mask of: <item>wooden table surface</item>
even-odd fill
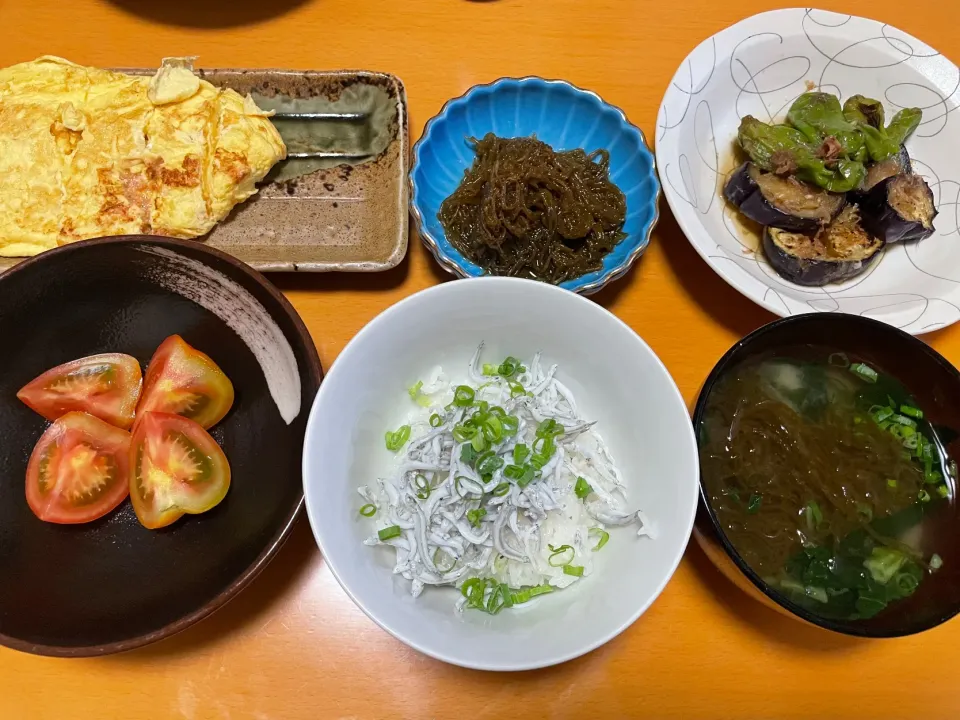
[[[863,642],[804,627],[757,604],[718,574],[694,544],[673,579],[650,610],[620,637],[584,658],[544,671],[506,675],[478,673],[444,665],[406,648],[365,617],[344,594],[324,564],[304,518],[276,559],[250,587],[216,614],[176,637],[141,650],[103,659],[71,660],[40,658],[0,648],[0,719],[9,720],[88,718],[256,718],[612,718],[955,718],[960,716],[960,694],[951,677],[960,649],[960,620],[910,639]],[[601,93],[651,136],[661,95],[683,57],[701,40],[752,13],[795,4],[785,0],[547,0],[258,0],[0,0],[0,66],[51,54],[98,66],[153,66],[164,56],[197,54],[205,66],[375,69],[394,72],[407,84],[413,138],[447,98],[500,76],[533,74],[563,78]],[[665,207],[650,249],[631,272],[595,298],[631,325],[663,359],[690,405],[712,365],[735,340],[773,318],[722,282],[692,250]],[[325,367],[363,325],[398,299],[446,278],[414,237],[408,257],[397,269],[383,274],[275,276],[313,333]],[[948,54],[960,55],[960,4],[946,0],[875,0],[867,6],[847,0],[820,0],[822,8],[866,14],[898,26]],[[925,338],[955,363],[960,363],[960,325]]]

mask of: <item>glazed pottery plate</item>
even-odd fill
[[[406,254],[408,231],[407,175],[409,168],[409,144],[406,97],[402,82],[391,74],[357,71],[322,72],[312,71],[223,69],[198,70],[197,74],[214,85],[250,94],[260,107],[277,112],[272,119],[288,147],[288,158],[279,162],[259,187],[259,193],[238,207],[205,238],[206,244],[221,249],[261,271],[382,271],[396,266]],[[0,272],[21,259],[0,258]],[[153,75],[156,69],[124,70],[133,75]]]
[[[837,311],[871,317],[916,334],[944,327],[960,319],[960,246],[956,211],[960,186],[960,126],[954,113],[959,103],[960,72],[954,63],[912,36],[878,21],[811,9],[785,9],[756,15],[720,32],[697,47],[682,63],[665,94],[659,113],[656,134],[657,158],[668,202],[687,238],[716,272],[740,292],[781,317],[813,311]],[[888,245],[880,259],[863,274],[848,281],[819,288],[798,286],[779,276],[766,261],[756,236],[742,227],[736,210],[727,205],[720,194],[725,178],[736,165],[734,145],[741,117],[750,114],[766,122],[782,120],[796,96],[817,88],[845,97],[858,93],[882,100],[889,116],[905,106],[923,109],[923,122],[907,143],[915,171],[924,176],[932,189],[939,212],[934,236],[920,242]]]
[[[491,84],[472,87],[466,94],[448,102],[437,116],[431,119],[414,149],[411,206],[421,237],[443,268],[461,277],[481,276],[484,270],[464,257],[447,239],[437,216],[442,201],[454,192],[475,157],[468,138],[481,138],[489,132],[501,137],[524,137],[534,135],[558,151],[582,148],[588,153],[603,147],[610,153],[610,179],[626,194],[627,214],[623,230],[627,236],[605,257],[601,269],[560,284],[563,288],[586,294],[594,292],[625,273],[646,248],[657,220],[660,188],[652,152],[648,149],[643,133],[627,120],[623,112],[594,94],[562,81],[528,77],[519,79],[505,78]]]
[[[322,376],[315,346],[293,308],[265,278],[222,252],[195,242],[139,237],[86,241],[49,251],[0,276],[0,333],[5,351],[0,355],[0,572],[0,643],[23,651],[62,656],[100,655],[137,647],[179,631],[213,611],[245,586],[280,548],[302,504],[300,463],[306,416]],[[133,354],[144,368],[158,344],[174,333],[213,358],[233,382],[236,398],[230,413],[210,431],[231,463],[232,483],[224,501],[206,514],[184,517],[161,531],[146,530],[138,521],[128,500],[102,519],[81,525],[56,525],[40,521],[29,509],[24,495],[26,462],[48,423],[16,399],[18,389],[45,370],[73,359],[105,352]]]

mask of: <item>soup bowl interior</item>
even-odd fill
[[[960,447],[955,430],[960,428],[960,373],[941,355],[910,335],[875,320],[850,315],[830,314],[807,314],[779,320],[761,328],[734,345],[716,365],[702,388],[694,414],[694,427],[702,448],[705,442],[705,421],[710,402],[724,378],[745,362],[771,358],[796,358],[815,353],[844,353],[901,382],[937,430],[948,458],[956,460]],[[946,478],[950,493],[949,499],[931,506],[918,526],[944,561],[940,570],[924,575],[914,595],[894,602],[871,619],[839,620],[821,615],[797,604],[768,584],[746,561],[725,532],[707,489],[718,480],[706,475],[706,466],[701,462],[701,495],[695,535],[709,556],[725,574],[751,594],[807,622],[842,633],[868,637],[890,637],[916,633],[938,625],[960,612],[960,521],[956,499],[956,478]]]

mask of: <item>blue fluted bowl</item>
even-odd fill
[[[624,230],[627,236],[604,258],[602,269],[562,283],[560,287],[588,295],[624,274],[648,246],[651,232],[657,221],[660,190],[653,153],[648,149],[643,132],[628,121],[622,110],[606,103],[597,95],[562,81],[530,77],[501,79],[491,84],[475,86],[462,96],[447,102],[439,114],[430,120],[414,149],[414,163],[411,175],[411,207],[421,238],[442,266],[460,277],[481,276],[485,271],[465,258],[447,239],[437,216],[443,200],[453,193],[475,157],[467,138],[480,138],[490,131],[500,137],[536,136],[558,151],[581,148],[589,152],[602,147],[610,152],[610,177],[626,195],[627,212]]]

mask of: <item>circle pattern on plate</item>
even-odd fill
[[[960,197],[960,126],[953,114],[960,104],[960,71],[955,64],[924,43],[891,26],[873,20],[812,9],[788,9],[759,14],[726,29],[699,45],[682,63],[665,94],[658,116],[656,135],[657,158],[667,200],[686,236],[709,265],[726,281],[755,302],[783,317],[813,311],[838,311],[875,318],[917,335],[960,321],[960,249],[957,208]],[[800,287],[779,276],[766,261],[756,242],[740,226],[737,210],[727,205],[719,193],[725,177],[735,167],[734,142],[741,117],[751,114],[766,122],[781,120],[795,97],[816,88],[846,97],[858,92],[881,100],[890,114],[904,107],[916,106],[924,110],[921,125],[906,143],[915,167],[931,186],[939,212],[935,235],[921,242],[886,246],[879,261],[863,274],[846,282],[820,287]]]

